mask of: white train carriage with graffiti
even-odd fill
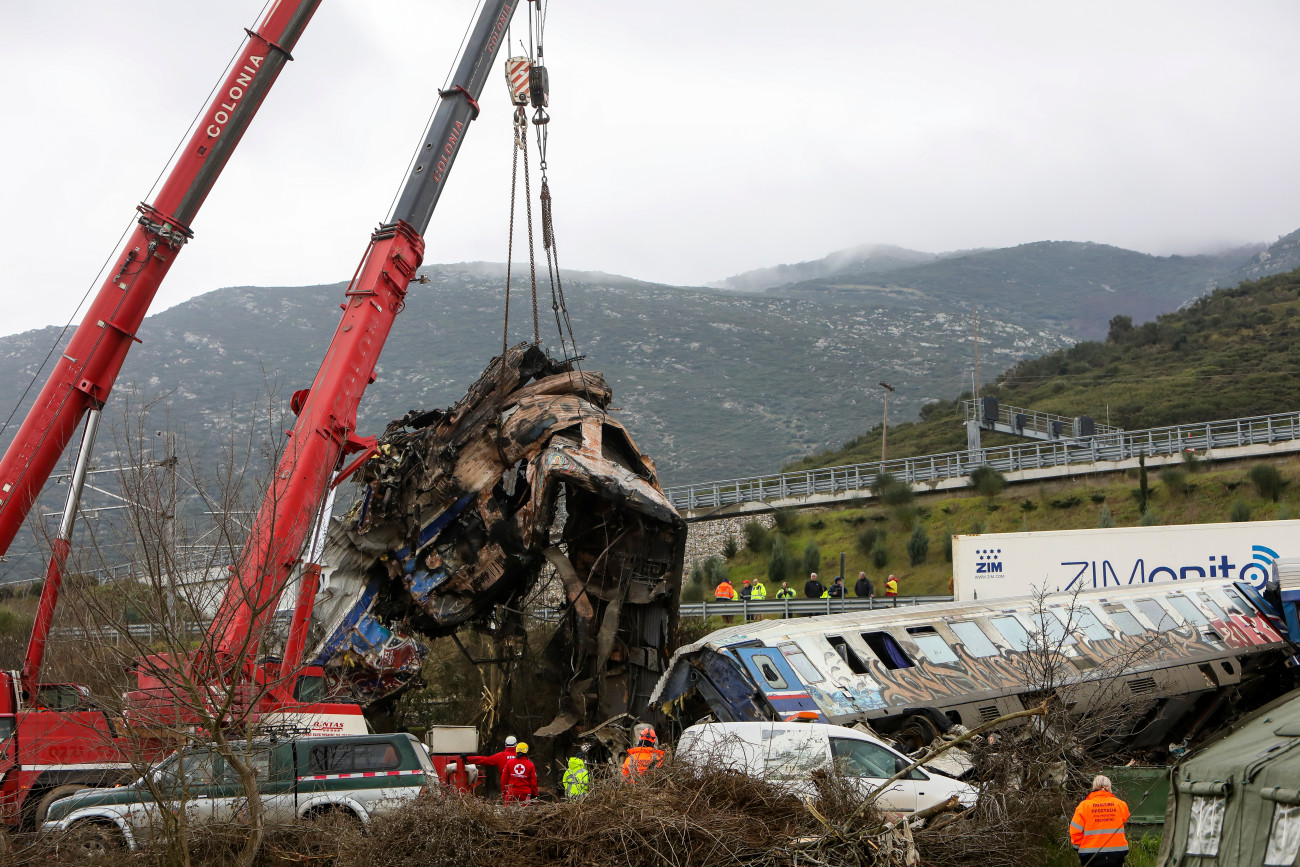
[[[840,724],[863,721],[902,740],[923,743],[956,723],[972,727],[1037,702],[1047,679],[1053,687],[1070,688],[1070,700],[1080,712],[1121,692],[1135,722],[1131,731],[1115,733],[1136,749],[1147,749],[1190,734],[1210,721],[1217,711],[1284,687],[1287,677],[1263,677],[1295,654],[1280,614],[1250,583],[1212,580],[1126,586],[1084,595],[1054,594],[981,603],[958,602],[793,619],[758,621],[725,628],[677,651],[657,686],[651,704],[687,723],[706,713],[722,721],[790,719],[799,716]]]

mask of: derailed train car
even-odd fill
[[[798,714],[840,724],[862,721],[906,743],[924,744],[956,723],[971,727],[1038,703],[1046,687],[1068,693],[1072,708],[1082,714],[1094,703],[1123,701],[1129,729],[1112,732],[1115,742],[1137,750],[1157,749],[1209,723],[1221,710],[1246,709],[1284,686],[1289,677],[1266,677],[1296,652],[1276,612],[1249,584],[1229,581],[1186,582],[1116,588],[1093,594],[1058,594],[981,603],[946,603],[797,619],[753,622],[726,628],[678,650],[652,696],[653,706],[685,722],[707,713],[722,721],[790,719]]]
[[[549,357],[535,346],[520,345],[495,359],[461,401],[447,411],[413,412],[389,425],[358,477],[363,493],[346,519],[332,521],[322,559],[322,590],[312,615],[319,640],[314,652],[336,691],[370,708],[391,699],[418,678],[426,637],[446,636],[469,624],[507,641],[521,630],[520,605],[549,563],[559,580],[564,619],[550,647],[557,717],[538,733],[556,735],[627,713],[640,716],[673,649],[686,527],[661,490],[653,462],[640,452],[622,425],[607,412],[611,394],[601,375]],[[527,686],[540,691],[542,677]]]

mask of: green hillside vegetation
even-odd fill
[[[1106,341],[1087,341],[1013,366],[980,392],[1006,404],[1072,417],[1087,415],[1126,429],[1132,429],[1288,411],[1300,405],[1300,270],[1215,291],[1185,309],[1137,326],[1126,316],[1112,317]],[[921,410],[921,421],[889,426],[889,458],[963,450],[966,442],[960,401],[971,396],[968,391],[954,400],[929,403]],[[807,457],[788,468],[801,469],[880,460],[880,426],[835,450]],[[987,433],[983,441],[986,447],[1023,440]]]
[[[857,504],[841,509],[779,513],[776,527],[766,532],[751,523],[733,555],[709,564],[695,562],[682,598],[690,602],[711,594],[721,566],[737,589],[745,579],[763,579],[771,599],[780,583],[769,579],[774,554],[792,565],[784,575],[801,597],[809,567],[803,556],[811,545],[820,553],[820,575],[827,586],[838,572],[840,552],[846,555],[845,574],[850,596],[859,571],[865,571],[875,584],[877,595],[883,595],[883,581],[891,572],[899,578],[901,595],[948,594],[951,575],[951,534],[1060,530],[1148,524],[1220,523],[1235,520],[1276,520],[1300,517],[1300,487],[1289,484],[1300,477],[1300,457],[1281,461],[1247,461],[1215,465],[1192,459],[1179,466],[1148,470],[1149,504],[1145,516],[1139,508],[1139,471],[1051,482],[1011,485],[994,494],[998,485],[984,485],[987,495],[971,490],[897,498],[895,504]],[[913,565],[908,544],[921,535],[928,539],[928,552]]]

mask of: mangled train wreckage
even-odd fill
[[[586,728],[625,713],[640,716],[673,648],[687,527],[661,491],[653,461],[641,454],[623,426],[607,411],[612,393],[599,373],[581,370],[576,362],[552,360],[536,346],[519,344],[493,360],[463,399],[447,411],[414,411],[390,424],[379,440],[376,453],[357,474],[361,496],[345,518],[332,520],[322,561],[322,587],[313,615],[316,663],[324,666],[336,692],[373,708],[417,681],[426,638],[450,635],[471,624],[500,638],[521,629],[519,605],[550,564],[558,578],[563,619],[547,650],[557,706],[555,719],[538,734],[553,735]]]
[[[1157,752],[1267,700],[1294,680],[1283,666],[1297,651],[1284,620],[1249,583],[1211,580],[1115,587],[1089,594],[1057,594],[982,602],[958,602],[735,625],[678,650],[656,689],[651,703],[687,725],[705,714],[722,721],[778,720],[804,716],[844,725],[864,722],[911,748],[924,745],[956,723],[970,728],[1039,703],[1048,691],[1062,697],[1080,715],[1107,706],[1121,710],[1122,725],[1109,732],[1108,748]]]

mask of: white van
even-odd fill
[[[798,722],[738,722],[699,724],[686,729],[678,743],[675,756],[691,763],[737,770],[806,795],[814,792],[811,774],[815,769],[835,767],[844,775],[858,780],[865,791],[877,788],[896,773],[913,761],[875,738],[854,729],[820,723]],[[930,769],[917,768],[883,792],[876,801],[881,809],[892,812],[909,813],[936,806],[955,794],[964,807],[975,806],[977,788]]]

